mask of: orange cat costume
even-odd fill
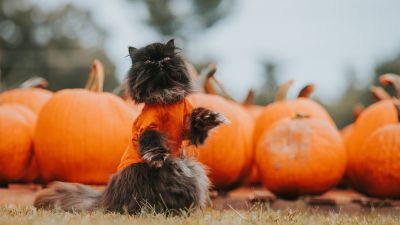
[[[163,134],[167,135],[168,142],[167,145],[169,147],[170,153],[176,156],[180,156],[182,149],[182,142],[187,139],[190,126],[190,117],[193,108],[191,103],[186,98],[179,102],[168,105],[151,105],[145,104],[144,108],[139,116],[133,124],[132,131],[132,139],[129,144],[123,155],[120,163],[118,167],[119,171],[133,164],[144,163],[144,162],[140,155],[138,141],[140,134],[146,130],[150,129],[158,131]]]

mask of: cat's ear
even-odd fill
[[[174,38],[170,39],[166,44],[166,46],[171,48],[175,48]]]
[[[128,48],[129,52],[129,54],[132,58],[133,56],[137,50],[137,48],[129,46]]]

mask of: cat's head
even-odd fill
[[[132,66],[127,76],[128,87],[128,91],[131,97],[136,103],[159,104],[172,104],[180,101],[190,93],[192,88],[192,82],[184,61],[177,51],[178,50],[175,46],[173,38],[165,44],[161,43],[154,43],[141,48],[129,47],[129,54],[132,60]]]

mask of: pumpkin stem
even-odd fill
[[[389,85],[389,84],[393,86],[395,89],[396,93],[396,97],[399,98],[400,98],[400,76],[396,74],[390,73],[382,75],[379,78],[380,83],[385,86]]]
[[[105,79],[104,67],[100,60],[96,59],[95,59],[92,64],[91,70],[89,75],[89,79],[87,83],[86,84],[85,88],[95,92],[101,92],[103,91],[104,77]]]
[[[306,114],[302,113],[298,113],[300,112],[296,113],[296,114],[293,119],[301,119],[310,118],[310,116]]]
[[[293,80],[289,80],[285,82],[278,87],[278,90],[276,94],[275,101],[283,101],[287,99],[287,95],[289,88],[293,85],[294,81]]]
[[[370,91],[371,91],[374,98],[378,101],[384,100],[391,99],[391,98],[390,94],[385,91],[382,87],[375,86],[371,86]]]
[[[206,92],[205,90],[205,86],[208,81],[209,80],[207,80],[210,75],[211,74],[216,72],[216,67],[212,67],[210,64],[207,68],[202,69],[200,73],[197,78],[193,82],[193,84],[196,90],[202,92]]]
[[[229,100],[235,101],[233,97],[227,92],[222,83],[223,82],[218,81],[220,80],[218,79],[214,76],[211,77],[211,78],[217,85],[221,91],[224,97]]]
[[[20,88],[45,88],[49,85],[48,84],[47,80],[41,77],[33,77],[28,79],[19,85]]]
[[[202,71],[202,76],[206,77],[205,78],[205,80],[203,84],[203,88],[204,92],[208,94],[212,94],[216,95],[218,94],[211,82],[211,78],[214,77],[215,74],[217,70],[217,68],[216,64],[209,64],[207,68],[206,69]]]
[[[215,76],[216,69],[216,65],[214,64],[209,64],[210,72],[208,73],[203,87],[205,92],[208,94],[212,94],[216,95],[218,94],[211,82],[211,80],[218,86],[222,93],[222,94],[226,99],[235,101],[231,96],[226,90],[221,82]]]
[[[95,80],[94,72],[93,74],[91,70],[89,73],[89,77],[86,83],[84,88],[90,90],[93,85],[93,83]]]
[[[353,116],[355,122],[357,119],[364,110],[366,108],[363,105],[358,103],[359,104],[356,104],[353,108]]]
[[[253,102],[255,95],[255,91],[252,89],[251,88],[248,92],[248,93],[245,99],[242,104],[243,105],[248,106],[246,105],[251,105]]]
[[[298,95],[298,98],[302,97],[305,98],[309,98],[311,94],[315,91],[315,85],[313,84],[309,84],[307,85],[301,89]]]

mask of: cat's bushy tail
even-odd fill
[[[102,192],[85,185],[70,183],[58,182],[54,182],[49,188],[39,191],[34,201],[34,205],[36,208],[49,209],[59,209],[65,211],[91,211],[95,210],[99,208]]]

